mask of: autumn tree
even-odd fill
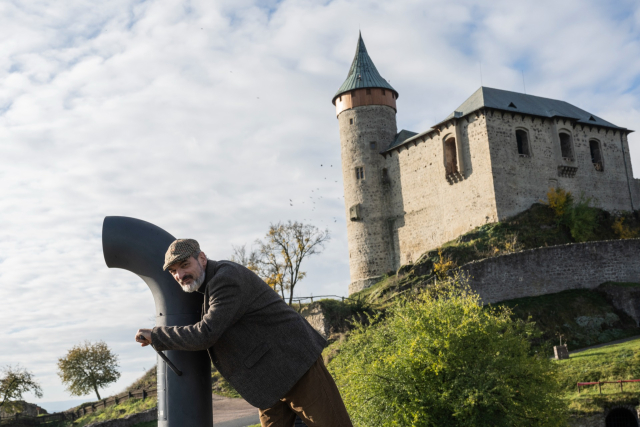
[[[0,376],[0,411],[8,414],[20,411],[22,408],[22,402],[23,394],[31,392],[38,398],[42,398],[42,393],[40,385],[35,380],[33,374],[25,369],[18,366],[14,367],[9,365],[2,369],[2,376]]]
[[[325,244],[330,238],[328,230],[321,230],[312,225],[289,221],[284,223],[271,224],[269,230],[264,239],[256,241],[257,249],[254,256],[257,274],[262,278],[291,305],[293,301],[294,289],[298,282],[306,276],[306,272],[301,270],[301,266],[304,260],[310,256],[321,252]]]
[[[259,270],[257,255],[256,251],[247,250],[246,245],[232,245],[232,250],[233,252],[229,260],[246,267],[254,272],[258,272]]]
[[[58,359],[58,374],[70,393],[75,396],[82,396],[94,392],[99,400],[101,399],[98,389],[103,388],[119,379],[120,375],[118,371],[118,359],[117,355],[111,352],[106,343],[99,341],[94,344],[86,341],[70,349],[65,357]]]

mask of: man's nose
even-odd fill
[[[177,278],[180,280],[182,280],[185,275],[185,272],[182,270],[177,270],[176,273]]]

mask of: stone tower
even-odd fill
[[[347,78],[333,98],[340,129],[341,155],[347,224],[351,282],[349,288],[349,294],[365,288],[376,282],[380,277],[394,268],[392,260],[393,246],[386,189],[389,183],[388,171],[384,166],[384,158],[380,153],[394,141],[397,132],[396,121],[396,101],[398,94],[385,79],[381,77],[368,54],[360,34],[355,55]]]

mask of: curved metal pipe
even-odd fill
[[[121,268],[136,274],[149,286],[155,301],[157,326],[182,326],[198,323],[204,299],[200,293],[184,293],[169,273],[162,270],[164,255],[170,244],[175,238],[164,230],[150,223],[135,218],[112,216],[104,218],[102,240],[105,262],[109,268]],[[166,363],[158,356],[158,427],[209,427],[213,426],[212,413],[212,395],[210,361],[207,352],[167,351],[167,356],[183,371],[181,378],[167,368]]]

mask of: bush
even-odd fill
[[[551,188],[547,194],[547,205],[552,208],[555,214],[557,223],[568,228],[573,239],[577,242],[584,242],[592,239],[596,228],[598,224],[598,209],[591,206],[592,198],[583,195],[576,201],[570,192],[560,189]]]
[[[396,303],[389,308],[384,319],[373,319],[370,327],[361,326],[354,330],[329,367],[339,386],[349,412],[356,426],[559,426],[565,423],[564,410],[553,362],[546,357],[532,353],[528,340],[536,333],[531,323],[513,320],[508,309],[483,307],[477,295],[472,293],[458,278],[457,283],[436,282],[436,286],[420,294]]]

